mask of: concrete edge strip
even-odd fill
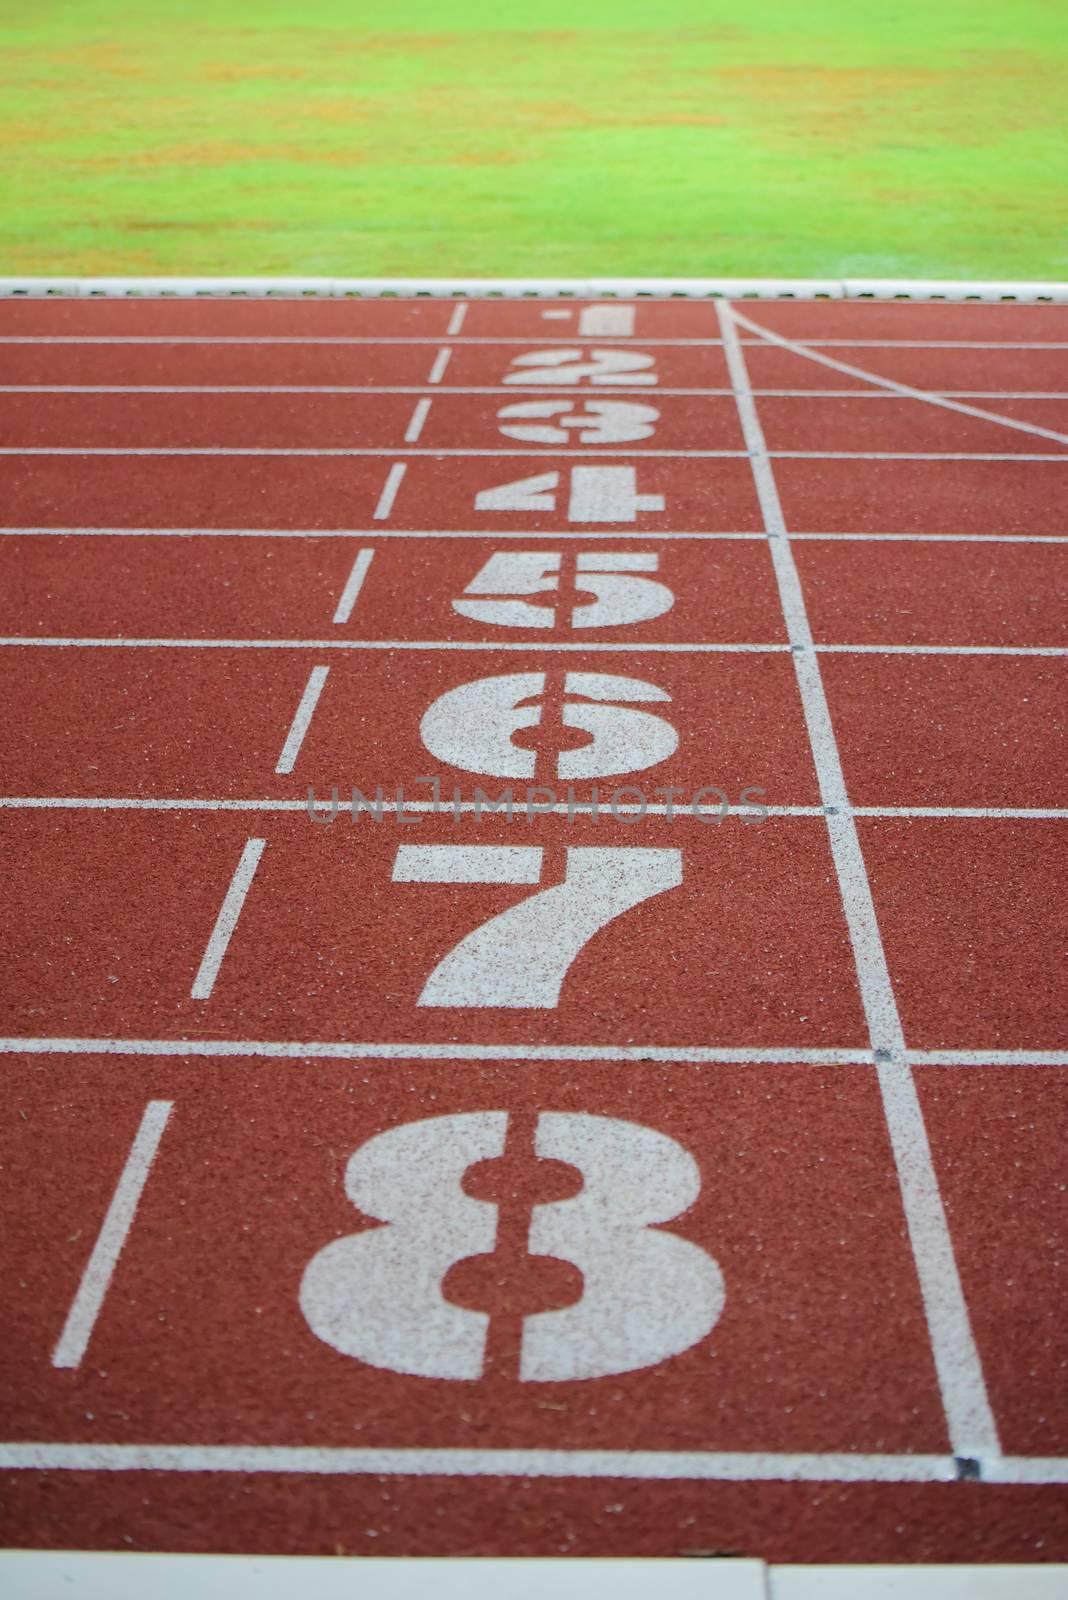
[[[0,298],[33,297],[181,297],[214,296],[252,298],[372,298],[410,297],[487,299],[558,298],[594,299],[598,298],[813,300],[866,300],[870,301],[1068,303],[1068,282],[895,279],[685,278],[518,278],[484,279],[281,277],[27,277],[0,277]]]

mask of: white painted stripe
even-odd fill
[[[610,1061],[772,1065],[871,1066],[874,1060],[871,1048],[817,1049],[808,1047],[684,1046],[640,1045],[622,1047],[614,1044],[549,1046],[402,1042],[206,1040],[15,1036],[0,1039],[0,1054],[65,1054],[296,1059],[467,1061],[471,1060]],[[1068,1065],[1068,1051],[1036,1049],[994,1050],[963,1049],[931,1051],[907,1050],[910,1065],[947,1067],[1056,1067]]]
[[[494,1061],[603,1062],[843,1066],[871,1066],[873,1057],[869,1048],[822,1048],[632,1045],[532,1045],[438,1042],[283,1041],[58,1037],[0,1038],[0,1054],[73,1055],[124,1055],[133,1057],[274,1059],[295,1060],[385,1060],[451,1062]]]
[[[181,639],[135,639],[127,637],[95,638],[9,636],[0,638],[0,646],[50,648],[183,648],[383,650],[519,651],[606,652],[620,654],[667,653],[782,653],[791,650],[789,644],[709,643],[646,643],[625,645],[602,642],[531,641],[425,641],[326,639],[287,640]]]
[[[417,401],[404,435],[405,442],[415,444],[420,437],[431,407],[432,401],[426,397]]]
[[[0,537],[109,537],[142,538],[352,539],[358,537],[423,540],[433,538],[531,540],[530,529],[449,530],[431,529],[402,530],[392,529],[250,529],[182,528],[0,527]],[[695,540],[736,540],[764,541],[764,532],[663,532],[643,529],[639,535],[632,529],[597,530],[597,541],[616,539]],[[587,531],[553,531],[552,540],[580,540],[588,543],[592,534]],[[1067,534],[1062,541],[1054,540],[1045,542],[1068,542]],[[814,537],[841,537],[837,535],[819,535]]]
[[[447,336],[453,337],[460,334],[468,311],[468,306],[465,302],[455,307],[451,316],[446,330]]]
[[[325,666],[317,666],[312,669],[290,726],[275,770],[276,774],[290,774],[293,769],[330,669]]]
[[[231,457],[366,458],[381,459],[385,454],[413,458],[450,458],[473,459],[511,457],[545,458],[545,450],[517,448],[512,449],[394,448],[387,452],[377,448],[203,447],[17,447],[0,447],[0,457],[170,457],[227,458]],[[728,451],[679,452],[644,450],[641,454],[673,459],[689,458],[744,458],[744,452]],[[603,449],[557,449],[553,456],[609,460],[612,456]]]
[[[621,1478],[647,1480],[853,1482],[952,1482],[957,1475],[952,1455],[920,1454],[687,1452],[584,1450],[314,1447],[223,1445],[0,1443],[0,1470],[167,1471],[406,1476]]]
[[[50,384],[0,384],[0,394],[28,395],[41,394],[113,394],[122,395],[189,394],[300,394],[329,396],[338,395],[425,395],[427,385],[340,385],[320,384],[286,385],[120,384],[116,385]],[[802,389],[752,388],[756,398],[844,399],[902,404],[909,397],[858,386],[845,389],[806,388]],[[1068,400],[1068,391],[1008,391],[997,389],[965,390],[933,390],[924,392],[954,398],[986,398],[1011,401],[1046,400]],[[504,385],[459,386],[450,384],[441,397],[448,399],[466,396],[509,396],[515,399],[515,387]],[[656,386],[657,397],[731,397],[730,389],[711,387],[674,388]],[[598,384],[597,395],[647,394],[647,390],[620,385]],[[574,386],[538,384],[538,395],[575,396]]]
[[[138,1205],[172,1109],[172,1101],[155,1100],[148,1103],[59,1338],[52,1353],[52,1366],[69,1369],[78,1367],[86,1352],[118,1262],[132,1226]]]
[[[545,449],[505,448],[478,449],[433,447],[391,448],[387,453],[379,448],[243,447],[163,447],[1,446],[0,457],[59,457],[88,458],[99,457],[228,458],[232,457],[367,458],[380,458],[385,454],[415,459],[426,458],[491,459],[505,457],[545,459]],[[1013,452],[1005,453],[957,452],[863,452],[769,451],[765,454],[772,459],[880,461],[966,461],[1055,463],[1068,462],[1068,454]],[[745,451],[710,449],[671,450],[628,446],[626,454],[649,459],[686,460],[745,459]],[[610,460],[613,453],[602,448],[555,448],[552,458]]]
[[[448,347],[442,347],[437,352],[428,376],[428,382],[431,386],[440,384],[451,358],[452,350]]]
[[[1068,1457],[1006,1457],[984,1464],[983,1480],[995,1483],[1039,1484],[1044,1483],[1068,1483]]]
[[[336,624],[343,624],[349,621],[375,552],[372,548],[363,548],[358,551],[339,600],[332,620]]]
[[[857,978],[874,1055],[948,1428],[955,1453],[984,1460],[1001,1452],[954,1255],[921,1110],[905,1052],[905,1043],[855,821],[852,817],[841,762],[799,578],[749,382],[744,354],[738,341],[733,313],[721,304],[717,309],[741,424],[748,448],[788,634],[795,648],[794,663],[822,799],[836,813],[827,817],[828,835],[855,960]]]
[[[266,843],[262,838],[248,838],[228,888],[191,989],[191,999],[210,999],[219,970],[238,920]]]
[[[55,346],[176,347],[199,346],[422,347],[439,345],[439,339],[432,336],[205,335],[201,334],[99,335],[64,335],[60,334],[0,335],[0,346]],[[1068,349],[1068,341],[926,340],[892,339],[826,338],[805,340],[799,348],[813,350],[829,348],[898,350],[902,349],[1048,351]],[[466,348],[559,346],[562,335],[501,335],[461,336],[455,343]],[[642,337],[641,348],[715,349],[722,341],[712,337],[687,338]],[[759,347],[770,342],[790,343],[744,319],[756,336],[738,340],[744,348]]]
[[[993,1049],[989,1050],[909,1050],[909,1059],[915,1066],[1046,1066],[1055,1067],[1068,1066],[1068,1050]]]
[[[18,527],[0,527],[0,537],[208,538],[281,539],[351,539],[362,536],[380,539],[506,539],[530,541],[530,531],[521,529],[492,530],[392,529],[357,530],[347,529],[238,529],[212,528]],[[803,541],[897,543],[1027,544],[1054,545],[1068,544],[1068,535],[895,532],[791,532],[791,542]],[[703,530],[667,532],[645,529],[636,535],[633,529],[598,530],[597,541],[640,538],[659,542],[682,541],[765,541],[764,532]],[[590,540],[589,531],[553,531],[552,540]]]
[[[797,278],[757,277],[670,278],[666,277],[383,278],[183,276],[153,277],[70,277],[8,276],[0,279],[0,296],[153,296],[186,297],[236,295],[253,297],[322,296],[464,298],[550,298],[587,299],[636,297],[705,299],[717,297],[803,300],[819,298],[876,300],[1068,302],[1068,284],[1057,281]]]
[[[395,461],[391,466],[373,514],[374,520],[386,520],[390,515],[400,486],[407,469],[406,463]]]
[[[306,800],[247,798],[49,796],[0,796],[0,810],[40,810],[55,809],[238,812],[298,812],[307,810]],[[922,818],[968,820],[1068,820],[1068,808],[917,806],[856,806],[849,808],[855,817]],[[432,800],[405,799],[402,806],[383,798],[379,807],[386,816],[398,811],[443,814],[485,812],[485,805],[471,801],[442,800],[437,808]],[[692,806],[649,802],[645,806],[617,804],[615,809],[619,814],[672,815],[683,820],[692,813]],[[821,805],[770,805],[760,808],[769,816],[800,817],[824,817],[827,810]],[[755,808],[735,805],[721,806],[699,805],[700,816],[755,816]],[[593,805],[578,801],[571,805],[560,803],[544,810],[547,815],[591,814]],[[331,809],[331,801],[315,799],[314,809],[325,812]],[[516,790],[516,811],[523,810],[522,788]],[[343,794],[339,801],[339,812],[348,812],[349,803]],[[603,801],[597,810],[600,817],[607,815]]]
[[[357,650],[553,651],[607,652],[620,654],[667,653],[782,653],[797,649],[792,644],[732,642],[651,642],[631,643],[493,640],[481,641],[302,639],[159,638],[44,636],[1,636],[0,647],[23,648],[191,648]],[[838,644],[813,644],[810,651],[817,654],[838,654],[1041,657],[1062,657],[1068,654],[1068,647],[1046,646]]]
[[[737,322],[764,338],[772,345],[902,396],[1021,432],[1068,444],[1068,435],[1019,418],[1013,418],[889,379],[817,352],[811,344],[787,339],[754,322],[740,313],[734,313]]]
[[[1068,647],[1052,646],[947,645],[936,644],[817,644],[813,649],[822,654],[924,655],[999,656],[1023,656],[1054,657],[1068,655]]]
[[[57,797],[0,797],[0,809],[59,809],[289,812],[307,810],[307,800],[275,799],[248,799]],[[400,811],[435,814],[486,813],[487,806],[482,802],[443,800],[438,804],[431,800],[404,799],[403,805],[384,799],[374,805],[387,815]],[[643,806],[617,803],[614,809],[618,815],[669,815],[683,819],[694,812],[689,805],[649,803]],[[701,804],[696,811],[702,817],[728,816],[754,817],[757,811],[751,806],[710,806]],[[770,806],[760,808],[771,816],[823,817],[823,806]],[[583,815],[593,813],[593,805],[577,801],[538,808],[538,814]],[[524,789],[515,789],[515,811],[525,814]],[[907,811],[872,808],[871,815],[912,814]],[[314,800],[315,811],[331,811],[332,801]],[[351,791],[347,800],[343,794],[339,801],[338,812],[349,812]],[[596,812],[601,819],[612,814],[603,799]],[[1068,816],[1067,812],[1023,813],[1019,815]]]

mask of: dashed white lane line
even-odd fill
[[[312,669],[290,726],[275,770],[275,774],[284,775],[292,772],[301,747],[329,672],[328,666],[317,666]]]
[[[437,352],[428,377],[428,383],[432,385],[440,384],[451,358],[452,350],[448,347],[443,347]]]
[[[404,434],[404,442],[415,444],[420,438],[431,407],[432,401],[426,397],[417,401]]]
[[[333,620],[334,624],[343,624],[349,621],[374,555],[374,549],[364,548],[358,551],[334,613]]]
[[[374,520],[386,520],[390,515],[402,481],[407,470],[407,464],[403,462],[394,462],[390,467],[386,480],[373,513]]]
[[[266,843],[265,839],[249,838],[245,845],[225,896],[190,992],[193,999],[207,999],[211,996],[217,976],[238,920]]]
[[[52,1366],[70,1369],[78,1367],[86,1351],[120,1256],[132,1226],[138,1205],[172,1109],[172,1102],[159,1100],[148,1103],[59,1338],[52,1353]]]

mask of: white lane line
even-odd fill
[[[277,345],[342,346],[421,346],[438,344],[440,340],[429,336],[292,336],[122,335],[100,336],[57,335],[0,335],[0,345],[200,346],[205,345],[244,346]],[[945,341],[826,339],[805,341],[805,348],[837,348],[987,350],[1040,351],[1068,349],[1068,341]],[[457,342],[469,346],[522,347],[560,344],[561,334],[554,337],[528,335],[521,338],[486,335],[461,337]],[[673,348],[716,348],[722,341],[709,338],[641,338],[642,347]],[[760,337],[738,341],[742,346],[759,346],[767,341],[763,329],[756,329]]]
[[[373,513],[374,520],[386,520],[390,515],[400,486],[407,469],[406,462],[395,462],[390,466],[386,480]]]
[[[813,647],[822,654],[926,655],[1001,656],[1023,656],[1056,657],[1068,655],[1068,647],[1050,646],[945,645],[909,644],[820,644]]]
[[[329,672],[328,666],[317,666],[312,669],[287,734],[275,771],[279,775],[292,773],[293,769]]]
[[[312,539],[351,539],[362,536],[393,539],[426,539],[531,540],[530,530],[499,530],[289,529],[148,528],[80,527],[0,527],[0,538],[43,537]],[[929,542],[1068,545],[1068,535],[1012,535],[996,533],[836,532],[791,532],[791,542],[803,541],[895,543],[925,543]],[[633,530],[612,529],[596,533],[598,540],[712,541],[744,540],[765,542],[765,532],[708,530],[665,532],[647,529],[636,535]],[[590,540],[589,532],[553,531],[552,540]]]
[[[872,1066],[872,1055],[869,1047],[831,1049],[678,1046],[560,1045],[549,1046],[407,1042],[203,1040],[199,1039],[45,1038],[0,1038],[0,1054],[84,1055],[117,1054],[139,1057],[215,1057],[293,1059],[312,1058],[361,1061],[371,1059],[453,1062],[510,1060],[578,1062],[672,1062],[682,1064],[734,1063],[759,1065]]]
[[[247,798],[80,796],[0,796],[0,810],[96,810],[244,812],[306,812],[308,800]],[[854,805],[850,808],[854,817],[922,819],[1052,821],[1068,820],[1068,808],[1025,807],[909,806]],[[386,816],[395,812],[482,813],[488,808],[483,802],[443,800],[435,807],[435,802],[405,798],[402,804],[383,798],[379,806]],[[617,804],[616,811],[622,814],[670,815],[683,820],[694,812],[691,805],[650,802],[644,806]],[[760,808],[769,816],[800,817],[824,817],[827,809],[821,805],[764,805]],[[718,806],[702,804],[696,809],[701,816],[755,816],[754,807],[737,805]],[[592,803],[577,801],[538,809],[560,815],[593,813]],[[334,810],[332,801],[316,798],[311,803],[317,811]],[[596,809],[599,818],[612,815],[603,800]],[[514,810],[524,811],[521,788],[516,794]],[[338,802],[339,809],[349,809],[351,797]]]
[[[86,1351],[120,1256],[132,1226],[138,1205],[172,1109],[172,1101],[155,1100],[148,1103],[59,1338],[52,1353],[52,1366],[69,1369],[78,1367]]]
[[[0,1444],[0,1470],[74,1470],[224,1472],[428,1476],[610,1478],[673,1480],[880,1482],[951,1482],[958,1474],[952,1455],[831,1453],[803,1454],[533,1449],[376,1448],[314,1446],[19,1443]],[[1028,1481],[1063,1481],[1068,1462],[1054,1458],[1047,1468],[1025,1466],[1041,1475]],[[1001,1472],[1012,1472],[1012,1459],[1001,1462]],[[1043,1469],[1058,1476],[1041,1477]]]
[[[608,642],[520,641],[297,639],[164,638],[38,636],[0,636],[0,648],[171,648],[396,650],[509,651],[584,651],[634,655],[646,653],[797,653],[798,645],[779,643],[714,642],[617,644]],[[1068,655],[1068,646],[1036,646],[840,644],[811,645],[808,653],[933,656],[1018,657],[1060,658]]]
[[[468,302],[463,302],[454,308],[446,330],[447,336],[454,337],[460,334],[468,311]]]
[[[502,529],[491,530],[317,529],[125,528],[107,527],[0,527],[0,537],[58,537],[307,539],[353,539],[359,537],[424,540],[430,538],[494,540],[508,539],[531,540],[530,530]],[[614,539],[699,540],[744,540],[765,542],[764,531],[668,532],[644,530],[637,534],[632,530],[609,529],[596,534],[597,541]],[[590,540],[590,531],[557,531],[550,534],[553,540]],[[1066,536],[1045,538],[1044,542],[1068,542]],[[830,534],[811,536],[833,538],[845,536]]]
[[[298,640],[168,639],[29,637],[0,637],[0,646],[90,648],[193,648],[355,650],[432,650],[508,652],[549,651],[628,654],[659,653],[789,653],[790,645],[783,643],[752,644],[746,643],[648,643],[625,645],[604,642],[530,641],[436,641],[313,639]]]
[[[26,395],[41,394],[118,394],[123,395],[202,394],[413,395],[425,394],[427,385],[337,385],[319,384],[297,385],[147,385],[14,384],[0,386],[0,394]],[[901,403],[910,397],[859,386],[845,389],[806,388],[802,389],[752,388],[755,398],[842,399]],[[976,398],[1003,401],[1068,400],[1068,391],[946,390],[923,391],[934,396],[963,399]],[[660,398],[732,397],[730,389],[711,387],[674,388],[657,386],[656,393]],[[513,385],[449,386],[446,397],[498,395],[516,397]],[[575,397],[574,386],[538,384],[538,395]],[[620,385],[597,385],[597,394],[647,394],[647,390]]]
[[[909,1059],[912,1064],[923,1066],[1044,1066],[1057,1067],[1068,1066],[1068,1050],[1046,1050],[1006,1049],[974,1050],[909,1050]]]
[[[339,600],[332,620],[336,624],[343,624],[349,621],[375,552],[372,548],[363,548],[358,551]]]
[[[416,402],[404,435],[405,442],[414,443],[418,441],[422,433],[432,402],[429,398],[422,398]]]
[[[735,320],[773,345],[796,355],[852,376],[896,394],[1014,430],[1068,444],[1068,435],[1039,425],[974,406],[880,376],[867,370],[819,353],[809,344],[787,339],[765,328],[739,312],[732,312]]]
[[[440,384],[451,358],[452,350],[448,347],[442,347],[437,352],[427,380],[430,385]]]
[[[0,1038],[0,1055],[114,1055],[185,1058],[219,1057],[236,1058],[369,1060],[487,1061],[515,1059],[572,1062],[666,1062],[701,1064],[731,1063],[760,1065],[873,1066],[871,1047],[846,1048],[634,1045],[538,1045],[387,1041],[292,1041],[201,1039],[147,1039],[113,1037],[15,1036]],[[907,1051],[908,1063],[919,1066],[999,1067],[1068,1066],[1068,1050],[1022,1049]]]
[[[107,457],[160,458],[381,458],[383,450],[370,447],[323,448],[258,446],[242,447],[187,447],[0,446],[0,457],[60,457],[83,458]],[[891,452],[767,451],[767,457],[806,460],[897,461],[1068,462],[1068,454],[1015,452],[1000,453],[964,452]],[[545,459],[545,449],[505,448],[470,449],[451,447],[395,447],[390,454],[409,457],[478,459],[508,457]],[[726,449],[682,450],[636,447],[628,447],[627,454],[648,459],[683,460],[746,459],[746,452]],[[624,453],[620,448],[565,448],[554,449],[552,457],[606,460]]]
[[[238,920],[266,843],[262,838],[249,838],[244,846],[210,936],[190,992],[193,999],[210,999],[219,970]]]
[[[859,988],[876,1063],[883,1105],[906,1217],[950,1439],[956,1454],[981,1460],[1001,1454],[997,1431],[971,1326],[920,1104],[906,1056],[905,1043],[867,872],[853,816],[801,586],[777,490],[731,309],[721,303],[717,307],[727,363],[735,389],[739,418],[748,448],[788,634],[793,645],[795,668],[822,800],[836,814],[827,816],[828,835],[853,950]]]

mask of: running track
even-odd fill
[[[1068,1559],[1063,1125],[1068,1094],[1065,1018],[1068,309],[811,304],[105,301],[0,302],[3,748],[5,1178],[3,1542],[16,1546],[375,1554],[747,1554],[779,1562]],[[475,789],[555,792],[476,819]],[[353,787],[381,806],[349,815]]]

